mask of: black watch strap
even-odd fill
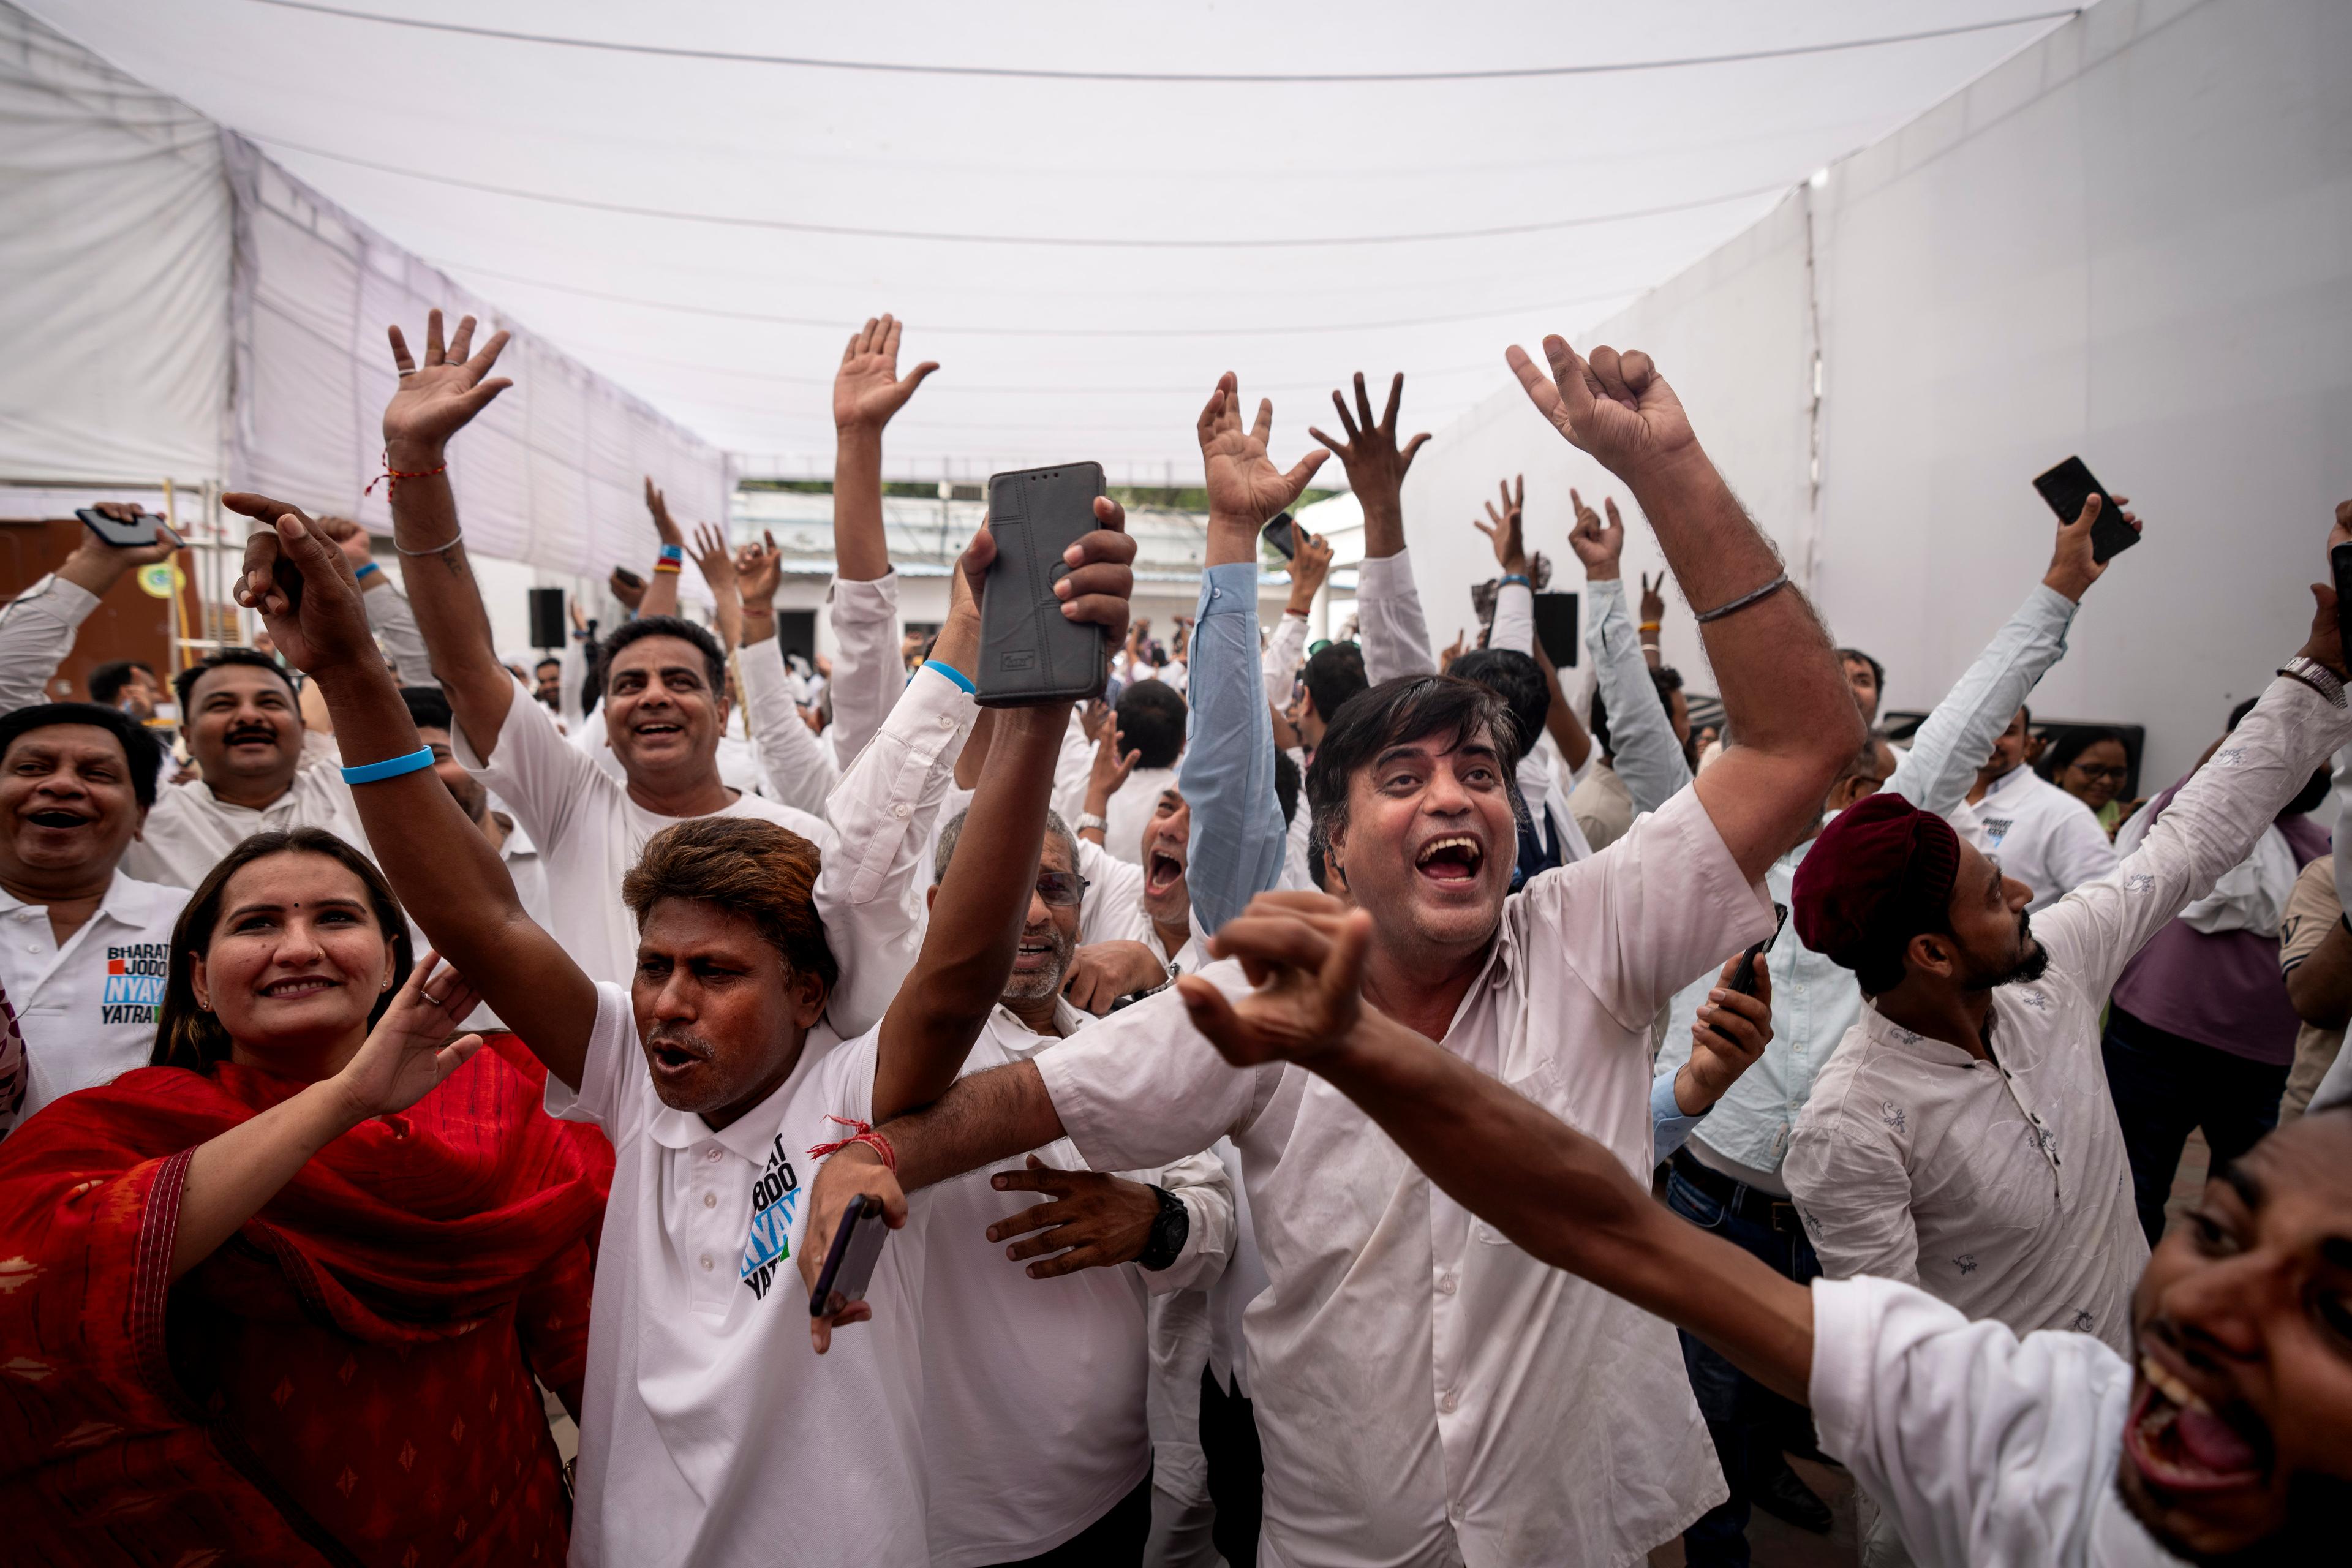
[[[1160,1206],[1146,1244],[1136,1260],[1141,1268],[1153,1271],[1164,1270],[1175,1261],[1189,1237],[1190,1215],[1188,1207],[1166,1189],[1154,1185],[1151,1189],[1158,1198]]]

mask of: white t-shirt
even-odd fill
[[[845,1133],[830,1116],[870,1121],[879,1030],[841,1042],[822,1027],[811,1032],[791,1076],[764,1101],[722,1131],[664,1105],[653,1089],[626,992],[599,984],[599,1008],[577,1094],[551,1074],[545,1101],[551,1113],[598,1125],[615,1146],[616,1166],[602,1233],[587,1355],[571,1561],[574,1568],[659,1568],[672,1564],[864,1568],[926,1563],[919,1321],[929,1199],[916,1194],[908,1226],[887,1237],[868,1291],[875,1320],[837,1335],[825,1357],[814,1354],[797,1260],[816,1164],[807,1152]]]
[[[173,931],[190,893],[135,879],[117,870],[98,910],[61,946],[55,942],[47,905],[29,904],[0,891],[0,980],[18,1021],[26,1049],[28,1085],[19,1121],[66,1093],[103,1084],[152,1060]]]
[[[475,752],[461,725],[451,736],[457,759],[494,790],[537,847],[547,873],[551,933],[592,978],[626,984],[635,969],[638,935],[635,920],[619,896],[621,882],[654,836],[687,818],[661,816],[635,804],[623,784],[566,742],[548,711],[516,681],[514,696],[488,764]],[[776,823],[814,842],[828,856],[836,843],[833,829],[814,816],[742,792],[715,816],[750,816]]]
[[[1921,1568],[2166,1568],[2179,1562],[2158,1546],[2122,1503],[2116,1482],[2133,1381],[2129,1363],[2095,1337],[2044,1331],[2020,1339],[1997,1321],[1974,1321],[1923,1291],[1888,1279],[1861,1277],[1812,1283],[1813,1360],[1809,1394],[1822,1448],[1851,1468],[1859,1486],[1884,1511]]]
[[[2053,904],[2073,889],[2108,874],[2119,862],[2118,853],[2089,806],[2021,764],[1990,784],[1981,800],[1956,807],[1948,816],[1953,827],[1981,852],[1997,860],[2003,873],[2033,889],[2028,910],[2035,914]]]

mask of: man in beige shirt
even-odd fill
[[[2352,926],[2347,926],[2336,884],[2333,855],[2313,859],[2299,875],[2285,907],[2279,935],[2281,965],[2291,1004],[2303,1023],[2296,1038],[2294,1058],[2281,1105],[2282,1123],[2303,1114],[2324,1075],[2339,1054],[2347,1018],[2352,1018]]]

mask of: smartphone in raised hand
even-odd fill
[[[160,514],[135,512],[131,520],[125,521],[93,508],[83,508],[75,514],[103,543],[115,548],[140,548],[154,545],[156,531],[161,526],[172,544],[179,546],[185,542],[167,526]]]
[[[2140,533],[2124,520],[2122,509],[2092,475],[2079,456],[2072,456],[2035,478],[2033,485],[2063,524],[2074,523],[2088,498],[2095,493],[2102,499],[2102,510],[2091,527],[2094,561],[2103,564],[2116,554],[2140,542]]]
[[[980,668],[975,677],[976,700],[982,708],[1081,700],[1102,693],[1108,672],[1108,650],[1101,626],[1070,621],[1063,613],[1054,585],[1070,570],[1064,557],[1068,547],[1098,527],[1093,502],[1105,493],[1103,468],[1097,463],[1083,462],[991,476],[987,521],[997,549],[982,589]]]
[[[1291,513],[1284,511],[1267,522],[1262,530],[1261,536],[1264,542],[1274,549],[1286,560],[1295,559],[1295,524]]]

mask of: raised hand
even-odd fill
[[[709,584],[717,592],[740,592],[734,554],[722,532],[709,523],[698,523],[689,552]]]
[[[667,508],[665,492],[655,485],[650,476],[646,476],[644,482],[645,499],[654,525],[663,544],[678,546],[683,550],[684,541],[682,533]]]
[[[1455,638],[1440,652],[1438,659],[1438,673],[1443,674],[1449,672],[1452,664],[1457,660],[1465,651],[1468,635],[1465,629],[1458,630]]]
[[[348,559],[298,507],[253,493],[227,492],[220,499],[227,509],[268,525],[247,538],[242,572],[234,594],[237,603],[260,614],[278,651],[297,668],[309,673],[367,662],[381,669],[383,659],[369,627],[357,581]],[[299,574],[299,603],[277,579],[281,563]]]
[[[1328,455],[1311,451],[1286,472],[1275,468],[1266,447],[1273,417],[1272,402],[1261,399],[1255,424],[1245,430],[1241,422],[1237,377],[1229,371],[1222,376],[1196,424],[1202,456],[1213,527],[1219,519],[1244,523],[1255,531],[1294,503]]]
[[[1113,727],[1115,721],[1114,710],[1098,696],[1087,700],[1080,710],[1080,721],[1082,731],[1089,742],[1098,744]]]
[[[1621,355],[1610,346],[1596,347],[1589,360],[1577,354],[1561,336],[1550,335],[1542,342],[1551,372],[1548,377],[1517,344],[1507,350],[1507,361],[1538,410],[1570,441],[1630,483],[1637,483],[1701,454],[1680,401],[1645,353],[1632,350]]]
[[[1721,969],[1717,984],[1694,1018],[1692,1056],[1677,1075],[1674,1089],[1678,1108],[1685,1116],[1696,1115],[1712,1107],[1761,1056],[1773,1036],[1770,1007],[1771,991],[1769,971],[1760,957],[1755,966],[1756,995],[1744,995],[1730,989],[1743,955],[1734,955]]]
[[[1431,437],[1426,433],[1417,434],[1400,450],[1395,438],[1403,374],[1395,374],[1385,410],[1378,422],[1372,416],[1363,374],[1358,371],[1353,378],[1357,409],[1353,418],[1340,392],[1335,389],[1331,395],[1348,440],[1342,444],[1311,426],[1307,434],[1341,458],[1352,491],[1368,504],[1394,500],[1416,452]]]
[[[1292,581],[1290,598],[1292,607],[1305,613],[1328,578],[1332,564],[1334,551],[1328,541],[1306,530],[1294,520],[1292,524],[1293,553],[1289,569]]]
[[[1260,893],[1243,914],[1222,927],[1207,944],[1215,958],[1237,958],[1255,991],[1233,1003],[1215,984],[1194,974],[1176,982],[1192,1023],[1235,1066],[1251,1067],[1279,1060],[1305,1060],[1338,1046],[1355,1026],[1361,1013],[1360,982],[1371,926],[1370,915],[1320,893]]]
[[[438,953],[428,950],[416,963],[389,1008],[372,1029],[356,1054],[336,1077],[362,1117],[389,1115],[409,1108],[464,1064],[484,1043],[479,1034],[457,1034],[481,997],[454,969],[443,969]]]
[[[1626,532],[1613,499],[1604,498],[1607,522],[1582,501],[1579,493],[1571,488],[1570,498],[1576,519],[1570,534],[1570,548],[1585,567],[1588,580],[1612,580],[1620,576],[1622,554]]]
[[[485,380],[509,340],[506,331],[496,331],[478,352],[467,357],[477,322],[471,315],[463,317],[445,350],[442,312],[436,308],[428,313],[426,342],[422,363],[414,360],[397,324],[388,327],[388,339],[400,382],[383,416],[383,433],[390,466],[398,472],[416,469],[419,458],[436,457],[446,441],[513,383],[507,377]]]
[[[615,566],[608,577],[608,587],[615,598],[632,614],[638,611],[647,586],[644,579],[625,567]]]
[[[1105,802],[1123,785],[1139,760],[1140,750],[1124,750],[1122,734],[1114,720],[1099,737],[1090,766],[1086,801],[1089,807],[1099,814],[1101,808],[1097,802]]]
[[[2095,559],[2092,536],[2093,526],[2103,510],[2102,498],[2095,492],[2087,497],[2074,521],[2060,523],[2051,563],[2043,584],[2078,603],[2084,592],[2104,574],[2113,562],[2100,563]],[[2138,516],[2126,509],[2121,516],[2137,531],[2143,528]],[[2116,495],[2113,498],[2120,508],[2129,501],[2126,496]]]
[[[833,396],[834,416],[837,427],[860,426],[877,430],[887,424],[925,379],[939,368],[936,362],[922,362],[902,379],[897,374],[902,323],[887,314],[870,320],[850,337],[835,379]]]
[[[1107,647],[1117,647],[1127,637],[1137,542],[1125,532],[1123,506],[1108,497],[1097,497],[1092,505],[1098,527],[1072,543],[1063,554],[1071,570],[1055,581],[1053,586],[1066,617],[1075,623],[1098,625],[1104,628]],[[979,583],[967,551],[965,570],[977,601]],[[992,535],[982,534],[990,539],[990,556],[992,560]]]
[[[2338,621],[2336,592],[2330,584],[2315,583],[2310,585],[2316,605],[2309,637],[2299,652],[2329,668],[2341,679],[2352,679],[2352,668],[2348,668]],[[2352,542],[2352,499],[2337,503],[2333,526],[2327,537],[2326,547],[2331,552],[2336,545]]]
[[[1048,1198],[988,1227],[987,1238],[993,1243],[1037,1232],[1006,1248],[1013,1261],[1037,1258],[1025,1270],[1032,1279],[1050,1279],[1094,1267],[1113,1267],[1141,1256],[1160,1207],[1157,1194],[1147,1184],[1092,1171],[1063,1171],[1047,1165],[1034,1153],[1027,1157],[1025,1171],[995,1174],[992,1183],[997,1192],[1033,1192]]]
[[[758,544],[747,543],[736,549],[733,563],[740,595],[747,605],[771,605],[780,586],[782,572],[782,552],[771,532],[763,531],[762,542]]]
[[[151,544],[124,548],[110,545],[94,535],[85,534],[58,569],[58,575],[101,598],[125,574],[170,558],[184,546],[160,518],[156,518]],[[99,502],[92,509],[120,522],[139,523],[153,514],[143,514],[134,503]]]
[[[1510,482],[1499,482],[1500,506],[1491,500],[1485,505],[1489,522],[1481,522],[1474,519],[1474,526],[1487,537],[1501,568],[1506,574],[1527,575],[1528,566],[1523,534],[1524,477],[1519,475],[1516,496]]]
[[[1646,572],[1639,574],[1641,592],[1639,606],[1639,622],[1643,626],[1654,626],[1662,623],[1665,606],[1663,590],[1668,574],[1662,568],[1654,581]]]

